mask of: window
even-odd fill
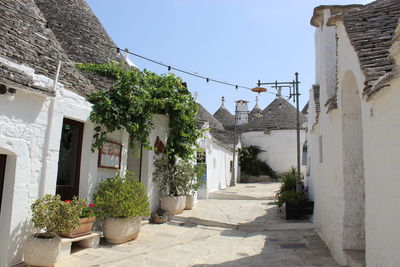
[[[304,144],[303,147],[302,160],[302,164],[303,166],[307,166],[308,162],[307,164],[307,144]]]
[[[230,164],[230,173],[232,173],[233,169],[233,162],[231,159]]]

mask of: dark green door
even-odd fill
[[[0,154],[0,211],[1,213],[1,208],[3,195],[4,179],[5,174],[6,160],[7,156],[3,154]]]
[[[79,196],[80,169],[83,131],[84,124],[80,122],[68,119],[64,119],[60,143],[60,149],[58,167],[57,184],[56,193],[61,195],[62,200],[70,200],[74,196]]]

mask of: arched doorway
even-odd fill
[[[343,249],[348,250],[365,250],[365,196],[364,173],[363,146],[363,129],[361,113],[361,100],[360,91],[357,85],[355,76],[351,71],[347,71],[344,76],[341,88],[341,97],[343,149],[343,180],[344,206],[343,229]]]

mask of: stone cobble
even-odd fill
[[[56,263],[55,267],[113,267],[146,266],[281,266],[287,267],[296,266],[338,266],[332,258],[327,247],[313,229],[303,229],[304,222],[292,222],[290,230],[283,230],[277,227],[270,231],[261,226],[248,230],[226,227],[216,227],[192,223],[188,220],[182,221],[173,221],[160,225],[148,224],[144,225],[137,239],[120,245],[110,245],[102,241],[100,247],[96,249],[83,249],[75,248],[74,253]],[[270,220],[275,224],[288,224],[270,200],[257,200],[255,196],[261,192],[250,192],[248,187],[241,191],[239,186],[235,195],[249,195],[251,200],[231,200],[230,209],[226,208],[227,199],[219,200],[206,200],[200,201],[192,212],[194,216],[203,216],[205,224],[211,220],[206,220],[206,216],[199,212],[195,213],[196,208],[204,211],[209,204],[210,210],[220,214],[220,209],[214,209],[220,200],[226,212],[230,212],[231,224],[264,224]],[[249,203],[254,206],[252,213],[246,213],[247,218],[244,222],[243,216],[234,212],[240,213],[243,207],[248,207]],[[222,217],[222,221],[226,221],[226,214],[217,215],[213,214],[209,219],[216,220]],[[264,185],[256,185],[253,191],[262,190]],[[301,227],[296,230],[296,223]],[[260,211],[264,211],[264,214],[260,216]]]

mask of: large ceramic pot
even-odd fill
[[[161,199],[161,209],[166,211],[169,215],[173,215],[182,213],[185,208],[186,202],[186,196],[163,196]]]
[[[193,194],[195,195],[186,195],[185,210],[191,210],[193,208],[197,201],[197,193]]]
[[[59,255],[61,246],[61,238],[55,234],[52,238],[43,238],[32,235],[25,242],[23,252],[24,256],[24,260],[26,264],[36,266],[53,266],[57,259]]]
[[[106,218],[103,225],[103,234],[107,242],[111,244],[120,244],[131,240],[136,239],[140,231],[141,223],[141,217],[135,217],[130,219],[120,218]]]
[[[93,217],[85,218],[81,218],[80,221],[80,225],[72,231],[68,233],[65,233],[59,235],[61,236],[71,238],[73,238],[86,235],[91,234],[92,227],[96,217],[94,215]]]

